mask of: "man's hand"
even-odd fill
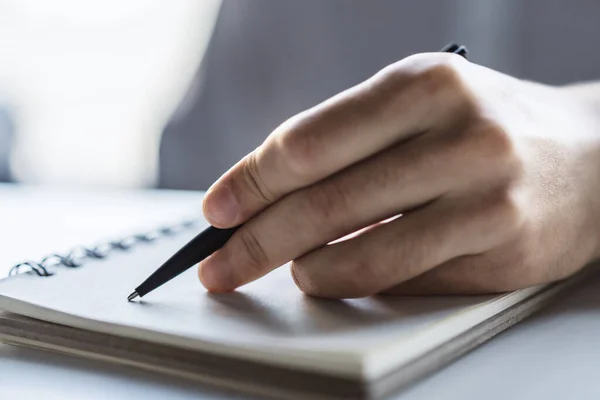
[[[288,120],[274,131],[260,147],[239,162],[208,190],[204,203],[205,216],[212,225],[223,228],[245,223],[224,247],[200,264],[199,277],[210,291],[228,291],[257,279],[292,259],[292,273],[299,288],[309,295],[339,298],[360,297],[383,292],[408,294],[500,292],[556,280],[570,275],[599,255],[600,199],[600,126],[590,106],[569,90],[525,82],[485,68],[452,54],[434,53],[414,55],[388,67],[366,81]]]

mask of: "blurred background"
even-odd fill
[[[0,181],[92,187],[205,189],[237,160],[260,144],[272,129],[287,118],[371,76],[381,68],[412,53],[437,50],[452,40],[468,46],[471,60],[519,77],[554,84],[600,78],[600,53],[595,51],[600,33],[600,2],[593,0],[554,1],[538,0],[369,0],[305,0],[301,1],[255,0],[52,0],[0,0]]]
[[[31,183],[131,187],[153,186],[156,182],[160,136],[165,123],[189,86],[211,34],[219,4],[218,0],[106,0],[98,1],[60,0],[0,0],[0,179]]]

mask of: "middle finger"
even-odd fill
[[[459,141],[448,135],[444,136],[430,134],[420,136],[407,143],[391,148],[314,185],[290,194],[242,226],[223,248],[201,263],[199,274],[204,285],[211,291],[228,291],[259,278],[281,265],[345,235],[438,198],[458,184],[463,176],[467,176],[462,155],[467,153]]]

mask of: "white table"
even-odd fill
[[[392,399],[509,399],[518,398],[541,399],[567,399],[600,398],[600,279],[587,283],[574,293],[538,314],[510,329],[444,369],[396,395]],[[0,399],[36,400],[41,399],[142,399],[146,400],[171,399],[248,399],[252,398],[206,387],[187,381],[111,364],[86,360],[29,349],[0,345]],[[121,194],[117,196],[119,208],[134,205],[145,212],[156,208],[162,216],[172,216],[198,204],[200,196],[196,193],[167,192],[158,194]],[[2,195],[12,195],[12,190],[0,187],[0,220],[2,220]],[[144,213],[131,212],[129,224],[139,223]],[[120,220],[128,220],[124,215]]]

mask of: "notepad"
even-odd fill
[[[295,287],[287,264],[233,293],[210,294],[199,284],[195,268],[191,269],[138,302],[126,302],[129,292],[207,224],[202,220],[198,225],[147,242],[139,242],[128,251],[113,251],[106,259],[90,260],[75,268],[60,266],[51,269],[53,276],[41,277],[33,273],[25,273],[0,280],[0,339],[10,343],[47,349],[87,357],[117,362],[274,398],[305,399],[359,399],[385,396],[438,369],[542,307],[588,274],[590,269],[562,282],[533,287],[501,295],[410,297],[377,296],[350,300],[326,300],[307,297]]]

